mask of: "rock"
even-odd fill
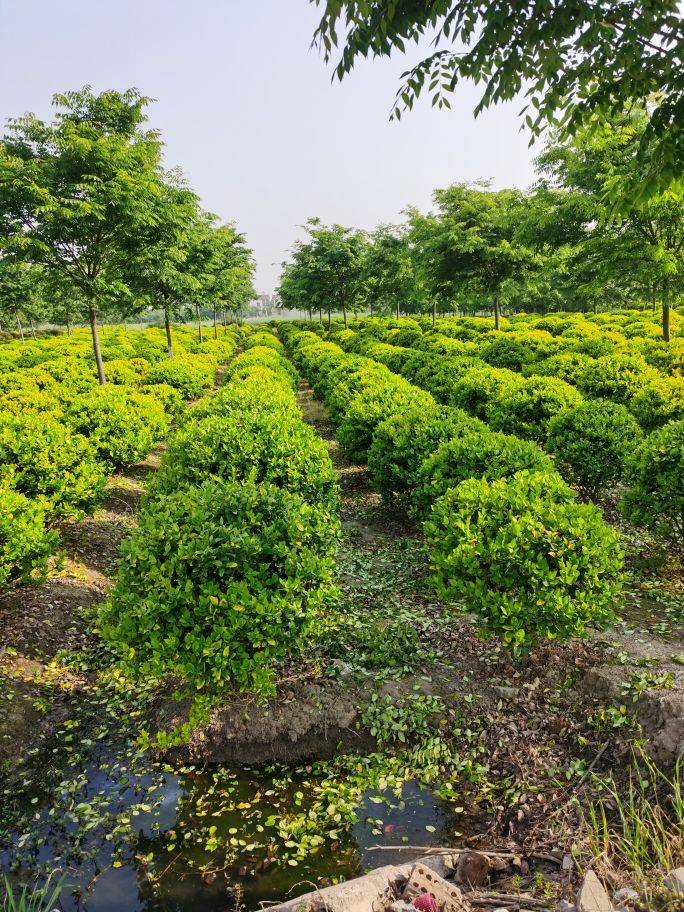
[[[503,699],[508,700],[513,700],[518,696],[519,690],[518,688],[509,686],[498,685],[492,687],[493,692]]]
[[[409,902],[403,899],[398,899],[390,905],[389,912],[415,912],[413,905]]]
[[[595,873],[590,870],[585,873],[583,882],[577,894],[576,907],[579,912],[614,912],[613,906],[609,897]]]
[[[626,909],[627,905],[640,898],[638,892],[631,888],[625,887],[614,892],[613,897],[613,902],[618,908],[618,910]]]
[[[460,890],[453,884],[448,882],[422,863],[416,863],[413,868],[404,891],[404,898],[411,900],[422,894],[427,894],[433,897],[441,912],[468,912],[468,907],[464,900]]]
[[[663,882],[665,887],[669,890],[675,893],[684,893],[684,867],[679,867],[679,868],[672,870],[666,877]]]
[[[574,904],[571,903],[566,900],[561,900],[558,906],[557,912],[576,912],[576,908]]]
[[[352,669],[347,663],[340,659],[334,659],[331,664],[338,672],[337,676],[338,680],[344,681],[345,680],[352,680],[354,676]]]
[[[457,882],[468,885],[473,888],[481,886],[488,878],[491,867],[489,859],[481,853],[476,851],[467,851],[460,856],[456,870],[455,878]]]

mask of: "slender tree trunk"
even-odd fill
[[[396,308],[396,319],[399,323],[400,317],[400,307],[399,302],[397,299]]]
[[[328,329],[330,329],[331,325],[331,307],[332,306],[328,305],[327,312],[327,321]]]
[[[223,309],[222,318],[224,333],[228,332],[227,331],[227,309],[225,308]]]
[[[166,306],[164,310],[165,330],[166,334],[168,356],[172,360],[174,356],[173,349],[172,334],[169,310]]]
[[[35,327],[32,319],[30,322],[30,326],[32,337],[35,341],[36,338]]]
[[[432,305],[432,325],[433,329],[435,328],[436,324],[436,300],[433,300]]]
[[[67,334],[70,338],[71,334],[71,328],[69,316],[67,315],[65,319],[66,324]]]
[[[669,278],[665,278],[663,285],[662,321],[662,333],[664,341],[670,343],[670,283]]]
[[[195,307],[196,313],[196,317],[198,324],[198,334],[199,342],[203,344],[203,338],[202,325],[199,304],[196,304]]]
[[[217,305],[213,304],[213,320],[214,340],[218,339],[217,322],[217,313],[216,306]]]
[[[322,307],[319,307],[319,324],[323,325],[322,324],[323,322],[322,311]]]
[[[94,307],[91,304],[88,309],[89,318],[94,352],[97,366],[98,378],[100,385],[106,385],[106,379],[103,364],[99,338],[96,314]]]
[[[498,296],[494,296],[494,316],[495,330],[500,330],[500,309]]]
[[[348,328],[347,313],[346,304],[343,300],[342,305],[342,307],[344,326],[346,330]]]
[[[308,310],[308,319],[310,322],[313,321],[313,309],[310,307]]]
[[[23,344],[25,340],[23,329],[19,315],[18,313],[16,316],[16,320],[20,335],[20,337]]]

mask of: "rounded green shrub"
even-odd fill
[[[507,334],[496,333],[495,336],[480,346],[477,353],[480,358],[494,367],[507,369],[518,372],[535,360],[535,352],[531,345],[520,339],[514,338]]]
[[[174,418],[178,417],[185,410],[185,400],[180,390],[166,383],[156,383],[147,385],[143,389],[145,394],[151,396],[159,402],[170,416]]]
[[[414,489],[422,462],[444,441],[463,433],[470,427],[479,422],[461,410],[436,405],[432,408],[411,408],[382,421],[375,430],[368,456],[368,466],[371,485],[385,497],[395,494],[403,495]]]
[[[338,481],[326,444],[308,424],[283,414],[264,411],[237,412],[218,414],[185,423],[169,442],[158,471],[150,482],[148,490],[153,494],[168,494],[181,487],[199,484],[206,478],[211,477],[228,481],[258,483],[267,482],[302,496],[307,502],[325,504],[331,509],[337,504]]]
[[[272,662],[300,649],[315,622],[335,597],[333,556],[339,535],[338,523],[324,506],[308,504],[296,494],[265,484],[207,482],[199,487],[189,487],[149,504],[140,514],[138,527],[124,543],[117,584],[101,615],[102,637],[119,650],[135,674],[156,677],[172,675],[207,694],[224,691],[231,685],[265,691],[272,689]]]
[[[626,405],[644,385],[658,379],[657,371],[650,367],[640,356],[625,354],[617,354],[598,358],[588,366],[578,379],[578,387],[588,397],[609,399]]]
[[[293,417],[301,417],[301,413],[292,387],[279,376],[266,368],[254,368],[246,380],[221,386],[216,392],[203,398],[188,411],[187,418],[192,421],[212,415],[226,415],[243,412],[265,412],[287,414]]]
[[[648,436],[634,454],[628,467],[630,486],[624,500],[625,513],[633,522],[684,543],[684,420],[668,424]]]
[[[529,376],[535,375],[556,377],[568,383],[575,385],[591,363],[593,359],[586,355],[576,352],[561,352],[542,360],[532,363],[524,369],[524,375]]]
[[[0,591],[17,582],[27,582],[32,576],[45,574],[47,567],[47,560],[57,544],[57,534],[46,528],[44,507],[38,499],[31,499],[5,485],[0,485]]]
[[[257,347],[266,347],[282,353],[284,351],[283,346],[279,339],[273,334],[269,332],[258,331],[246,338],[243,344],[244,349],[247,350]]]
[[[255,367],[268,368],[294,386],[297,379],[297,371],[289,361],[275,348],[260,345],[249,349],[237,355],[227,367],[223,377],[224,383],[245,378]]]
[[[150,366],[149,362],[141,358],[132,358],[127,360],[120,359],[116,359],[104,362],[104,367],[105,373],[108,383],[126,385],[134,385],[139,382],[144,375],[148,372]]]
[[[490,403],[504,390],[508,390],[521,385],[525,382],[521,376],[509,370],[484,366],[468,368],[454,381],[447,398],[448,404],[458,407],[482,419],[486,417]]]
[[[684,377],[663,377],[644,386],[632,397],[629,403],[629,408],[641,425],[647,431],[651,431],[671,421],[684,419]]]
[[[147,456],[155,444],[169,431],[170,419],[162,404],[152,396],[108,384],[75,398],[67,413],[68,421],[75,430],[87,437],[96,448],[100,458],[112,469],[133,463]]]
[[[522,382],[506,386],[497,393],[489,403],[486,410],[487,420],[493,429],[527,438],[540,442],[546,439],[549,421],[556,415],[568,408],[581,404],[584,398],[576,389],[563,381],[550,377],[532,377]]]
[[[46,513],[58,516],[78,518],[96,506],[103,492],[107,478],[105,469],[98,459],[96,449],[85,437],[45,414],[38,415],[24,414],[20,416],[3,416],[0,420],[0,479],[9,479],[12,487],[31,498],[44,497]]]
[[[205,389],[209,388],[214,382],[215,370],[211,363],[201,360],[203,356],[184,355],[162,361],[158,361],[152,365],[144,380],[145,385],[165,383],[179,390],[185,399],[196,399],[200,397]]]
[[[466,608],[480,617],[486,630],[502,634],[505,642],[518,649],[545,638],[563,638],[584,633],[587,623],[607,623],[621,584],[622,558],[617,533],[605,524],[598,508],[590,504],[577,504],[570,489],[556,473],[520,473],[506,480],[467,479],[436,502],[425,528],[432,550],[434,582],[440,595],[448,600],[461,600]]]
[[[379,382],[357,393],[348,404],[338,431],[338,440],[350,459],[365,461],[372,443],[373,436],[379,424],[386,419],[409,409],[425,410],[434,408],[435,400],[427,393],[414,387],[397,377]]]
[[[554,454],[562,470],[588,495],[594,497],[605,487],[609,486],[623,477],[626,465],[635,448],[643,436],[638,423],[626,407],[607,400],[592,400],[563,411],[549,421],[547,449]]]
[[[451,488],[470,478],[484,478],[491,481],[512,476],[522,470],[551,473],[555,471],[552,461],[537,444],[514,436],[492,431],[478,422],[479,426],[474,426],[465,430],[463,434],[447,440],[430,453],[419,468],[416,486],[412,498],[412,511],[419,516],[427,516],[433,504]]]

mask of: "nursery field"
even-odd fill
[[[0,868],[16,887],[49,881],[65,910],[171,910],[257,908],[260,902],[286,900],[377,866],[412,859],[422,846],[479,849],[499,854],[479,885],[509,908],[557,909],[591,866],[615,886],[636,888],[633,909],[674,909],[661,886],[664,870],[684,864],[684,809],[680,755],[684,746],[684,321],[672,311],[669,343],[643,310],[600,314],[516,314],[494,326],[490,318],[361,318],[348,321],[275,323],[259,328],[215,325],[211,339],[176,326],[171,359],[165,329],[100,328],[104,386],[86,331],[0,342]]]

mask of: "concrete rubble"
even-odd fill
[[[438,912],[553,912],[632,912],[640,894],[626,886],[615,891],[612,900],[597,874],[590,870],[585,873],[574,902],[545,900],[528,894],[498,893],[485,886],[489,873],[495,869],[496,856],[474,850],[454,851],[424,857],[402,865],[386,865],[350,881],[311,892],[277,905],[264,905],[263,912],[417,912],[434,909]],[[682,894],[682,908],[684,912],[684,867],[680,867],[663,876],[663,887],[676,895]]]

